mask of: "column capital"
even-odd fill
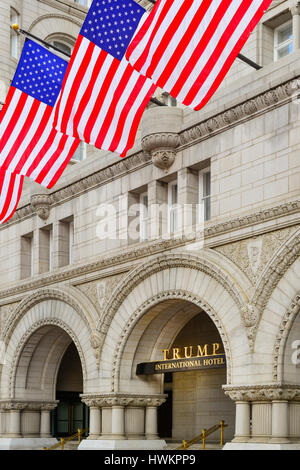
[[[136,407],[143,407],[150,406],[157,407],[164,403],[166,399],[167,395],[146,395],[124,394],[82,394],[81,399],[87,406],[92,407],[100,407],[98,408],[107,407],[125,407],[129,406]]]
[[[247,385],[224,385],[223,388],[224,393],[234,401],[237,402],[237,401],[244,402],[249,401],[253,402],[258,401],[268,401],[281,400],[290,401],[300,397],[300,386],[292,384],[275,384]]]

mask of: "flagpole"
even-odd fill
[[[31,33],[20,28],[18,24],[13,24],[12,23],[11,28],[17,33],[23,34],[24,36],[29,37],[39,42],[48,48],[51,48],[56,51],[68,57],[69,59],[72,55],[64,51],[42,39],[36,36]],[[167,105],[156,98],[152,97],[150,101],[158,106],[167,106]]]
[[[242,54],[240,52],[237,57],[242,61],[257,70],[263,69],[261,68],[263,67],[259,65],[253,61]],[[156,0],[147,0],[154,5],[156,4]]]

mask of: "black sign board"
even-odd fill
[[[179,372],[195,370],[213,369],[226,367],[226,358],[225,354],[219,354],[217,355],[187,358],[171,360],[157,361],[155,362],[141,363],[137,365],[136,374],[139,375],[146,375],[161,374],[173,372]]]

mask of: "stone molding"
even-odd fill
[[[243,307],[245,300],[245,294],[241,292],[238,285],[233,282],[224,272],[211,262],[203,258],[185,254],[176,254],[170,253],[170,254],[152,258],[147,264],[143,264],[134,269],[120,282],[112,293],[111,298],[103,312],[97,325],[97,330],[105,337],[109,327],[116,313],[123,302],[136,286],[151,275],[164,270],[178,267],[181,268],[194,269],[205,273],[213,278],[225,288],[233,299],[239,308]]]
[[[50,199],[48,194],[35,194],[31,196],[31,205],[33,209],[39,217],[43,220],[47,220],[50,214]]]
[[[51,411],[56,408],[59,402],[59,400],[52,401],[47,402],[35,401],[7,400],[0,400],[0,410],[14,410],[21,411],[27,409],[25,410],[40,411]]]
[[[166,401],[167,395],[146,395],[124,394],[82,394],[80,396],[83,403],[90,407],[95,407],[99,408],[108,407],[114,407],[118,406],[123,407],[157,407]]]
[[[9,366],[9,381],[8,388],[10,397],[14,398],[15,388],[16,372],[23,349],[25,345],[34,332],[41,328],[41,327],[51,325],[59,327],[66,332],[74,343],[76,347],[80,360],[82,368],[83,378],[83,387],[85,387],[87,376],[87,369],[86,365],[83,351],[79,342],[76,336],[70,327],[64,322],[60,319],[51,317],[51,318],[42,319],[36,322],[28,328],[24,334],[14,350],[13,358]]]
[[[259,401],[278,401],[276,400],[291,401],[300,398],[300,385],[282,384],[278,383],[278,384],[245,385],[240,385],[236,386],[230,385],[223,385],[222,389],[226,395],[234,401],[254,402]]]
[[[17,324],[30,309],[41,302],[49,300],[58,300],[63,302],[71,306],[79,315],[83,319],[90,334],[91,334],[91,326],[89,322],[86,317],[85,313],[76,301],[69,295],[57,289],[41,289],[36,292],[30,295],[20,302],[17,307],[13,314],[8,317],[1,334],[0,338],[7,344]]]
[[[251,349],[253,349],[260,319],[269,299],[280,280],[289,268],[298,258],[300,254],[300,230],[299,230],[291,236],[289,240],[285,241],[283,245],[274,255],[270,262],[262,273],[255,288],[254,294],[250,301],[254,306],[257,313],[255,323],[250,327],[249,338],[251,346]]]
[[[268,90],[221,113],[215,115],[188,129],[181,132],[180,137],[181,143],[180,150],[186,147],[211,137],[217,133],[226,131],[230,127],[240,124],[260,114],[267,112],[274,106],[278,107],[291,100],[293,95],[295,95],[300,88],[300,81],[298,77]]]
[[[229,343],[224,327],[217,314],[212,307],[198,297],[185,291],[179,290],[173,290],[169,291],[164,291],[149,299],[134,312],[132,314],[126,325],[123,329],[123,331],[116,348],[114,352],[113,361],[112,359],[113,367],[111,377],[111,392],[118,392],[120,369],[123,351],[129,337],[135,325],[149,309],[153,307],[157,304],[169,300],[178,299],[188,301],[196,305],[197,305],[207,313],[214,323],[221,337],[226,357],[227,367],[227,383],[231,383],[231,369],[232,365],[231,354]]]
[[[56,10],[60,10],[64,12],[68,12],[72,15],[84,20],[87,12],[87,8],[75,3],[70,1],[52,0],[37,0],[41,3],[48,5]],[[82,26],[82,21],[77,21],[70,17],[71,16],[62,15],[48,14],[41,18],[52,16],[62,16],[63,18],[76,24],[80,27]],[[39,20],[37,20],[30,25],[29,31],[31,31],[33,27],[34,23],[39,22]]]
[[[165,170],[166,173],[168,170],[173,164],[175,160],[176,154],[176,149],[180,144],[180,138],[178,134],[169,132],[162,132],[148,135],[142,138],[141,144],[143,149],[146,153],[150,153],[152,160],[153,164],[159,168]]]
[[[283,380],[282,373],[283,372],[280,368],[281,363],[280,362],[283,358],[284,350],[287,338],[290,331],[296,318],[300,311],[300,291],[293,299],[282,320],[276,337],[273,354],[273,381]]]

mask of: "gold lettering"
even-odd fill
[[[173,360],[177,359],[181,359],[180,354],[180,349],[178,348],[174,348],[173,351]]]
[[[185,347],[184,348],[184,354],[185,358],[191,358],[193,355],[193,346],[187,346]],[[189,354],[188,351],[188,347],[189,349]]]
[[[208,356],[208,344],[205,344],[204,348],[203,346],[202,348],[199,344],[198,346],[198,350],[197,355],[201,357],[204,356]]]
[[[216,355],[218,350],[220,349],[220,344],[218,343],[213,343],[213,355]]]
[[[162,351],[164,356],[163,360],[168,360],[168,357],[167,357],[169,350],[167,349],[163,349]]]

